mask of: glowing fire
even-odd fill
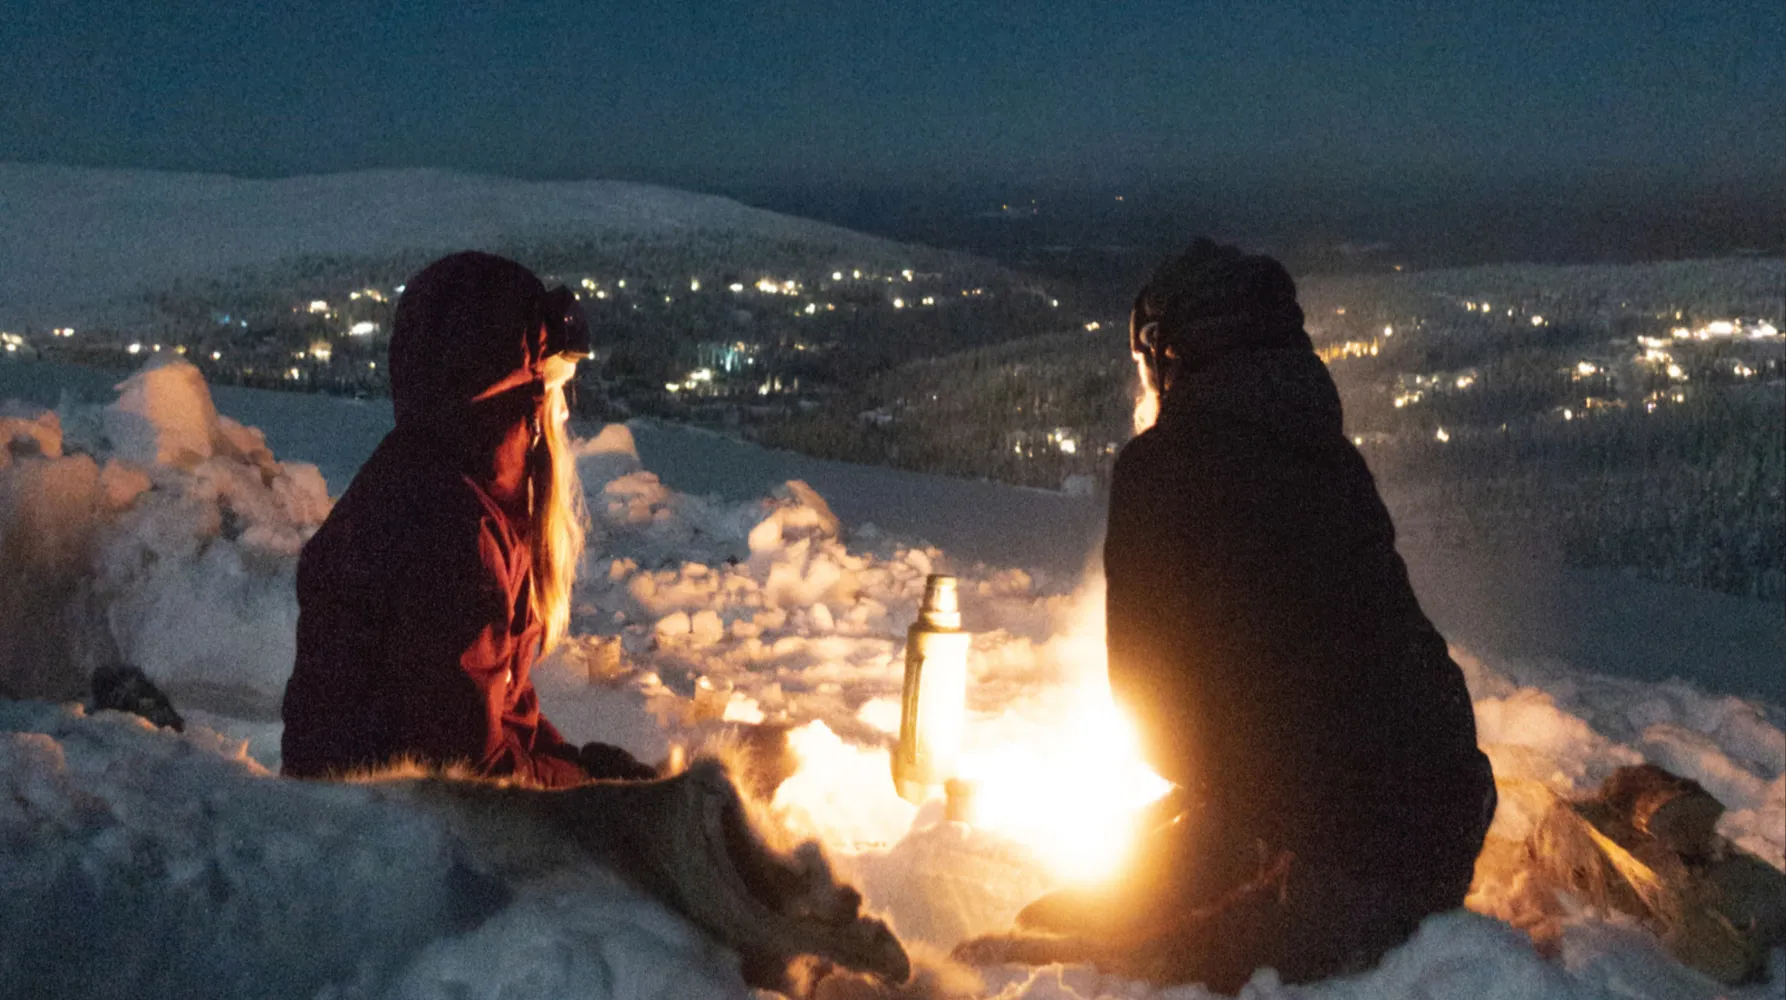
[[[1127,858],[1139,812],[1171,788],[1140,761],[1133,727],[1113,703],[1105,670],[1103,590],[1100,577],[1076,597],[1071,627],[1048,644],[1046,657],[1057,667],[1060,680],[969,719],[959,776],[973,784],[972,824],[1026,846],[1055,879],[1087,882],[1114,874]],[[781,788],[774,804],[790,828],[847,852],[886,848],[909,832],[919,811],[894,794],[888,750],[850,745],[819,722],[793,732],[790,741],[802,764]],[[898,732],[898,701],[879,698],[862,707],[857,719],[881,732]]]
[[[1092,881],[1114,874],[1127,859],[1139,812],[1171,787],[1139,761],[1133,727],[1112,702],[1107,685],[1087,685],[1063,698],[1072,707],[1068,715],[1033,743],[1004,742],[969,756],[963,773],[975,783],[974,822],[1030,846],[1056,875],[1073,881]]]
[[[1059,877],[1077,881],[1095,880],[1115,873],[1127,858],[1139,812],[1171,788],[1142,762],[1133,725],[1114,704],[1106,674],[1104,592],[1101,572],[1077,596],[1071,624],[1054,655],[1066,675],[1063,683],[1043,695],[1036,718],[1023,723],[1007,715],[970,728],[962,775],[975,782],[974,822],[1030,846]]]

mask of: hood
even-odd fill
[[[1177,379],[1162,401],[1161,425],[1197,420],[1197,414],[1212,414],[1249,423],[1267,426],[1288,437],[1313,438],[1343,435],[1342,405],[1328,369],[1316,354],[1307,349],[1274,349],[1237,352],[1217,358],[1204,368]]]
[[[470,251],[457,253],[430,264],[407,282],[396,308],[388,360],[394,416],[399,429],[427,432],[431,437],[453,437],[472,422],[467,418],[513,409],[515,419],[526,419],[526,405],[508,406],[519,391],[539,383],[537,368],[545,347],[542,325],[545,290],[541,281],[524,266],[496,255]],[[500,399],[501,406],[485,406]]]

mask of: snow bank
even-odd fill
[[[86,676],[108,661],[136,663],[184,705],[249,721],[276,721],[278,701],[293,658],[296,614],[293,584],[297,551],[327,514],[330,505],[324,481],[313,465],[275,461],[260,432],[218,414],[197,368],[172,355],[155,359],[120,385],[118,400],[103,407],[77,405],[7,419],[2,427],[10,442],[0,457],[0,578],[13,582],[0,601],[23,601],[31,613],[0,616],[0,688],[15,696],[72,697],[84,691]]]
[[[254,433],[218,416],[191,370],[173,361],[134,376],[111,406],[7,412],[0,501],[0,580],[52,567],[58,587],[0,586],[0,601],[37,602],[65,622],[55,640],[0,616],[8,685],[21,676],[60,698],[44,665],[63,646],[77,669],[93,662],[89,644],[142,665],[170,688],[198,732],[189,740],[47,708],[6,707],[11,743],[0,763],[0,811],[20,830],[0,871],[91,871],[89,896],[110,885],[163,924],[254,951],[264,935],[323,935],[303,975],[399,981],[420,991],[485,995],[526,983],[537,996],[571,995],[622,968],[717,982],[679,929],[640,916],[602,880],[536,887],[459,937],[427,936],[412,925],[428,906],[448,914],[461,898],[445,881],[454,849],[434,827],[366,793],[268,781],[255,766],[277,767],[276,699],[291,660],[293,554],[328,509],[322,482],[311,467],[275,462]],[[1034,896],[1087,874],[1077,862],[1118,857],[1122,818],[1159,790],[1136,764],[1103,688],[1101,584],[1095,571],[1064,587],[1059,575],[957,562],[941,550],[846,523],[810,485],[791,481],[764,496],[727,500],[672,491],[641,463],[630,430],[615,426],[576,446],[595,529],[574,604],[572,638],[535,672],[546,712],[573,740],[603,738],[657,760],[734,722],[784,721],[801,763],[772,806],[789,828],[821,837],[903,936],[941,948],[1004,925]],[[1777,705],[1709,695],[1687,684],[1616,680],[1540,659],[1518,660],[1456,649],[1476,703],[1481,739],[1501,778],[1552,794],[1581,794],[1619,765],[1648,759],[1699,781],[1730,806],[1720,831],[1777,866],[1786,860],[1786,713]],[[1260,972],[1250,997],[1670,997],[1770,995],[1722,990],[1670,960],[1651,937],[1615,916],[1566,907],[1551,960],[1499,918],[1518,919],[1519,886],[1488,882],[1466,911],[1435,918],[1371,973],[1293,989]],[[968,771],[981,781],[982,820],[971,826],[944,820],[938,803],[917,809],[892,793],[889,754],[897,727],[903,631],[914,619],[927,572],[957,572],[972,644]],[[987,970],[984,995],[1003,998],[1204,997],[1194,986],[1159,991],[1077,968]],[[344,871],[375,871],[387,840],[399,842],[382,886],[395,898],[415,879],[420,909],[322,910]],[[1534,818],[1531,799],[1508,793],[1492,835],[1517,839]],[[186,892],[257,893],[237,918],[200,913]],[[368,954],[336,941],[385,926],[403,954]],[[207,861],[228,850],[255,859],[254,878],[194,875],[246,861]],[[233,976],[232,958],[222,943],[202,955]],[[47,901],[55,885],[23,882],[24,899]],[[294,893],[289,914],[264,901]]]

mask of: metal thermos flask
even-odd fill
[[[966,718],[967,653],[972,634],[962,630],[956,577],[938,574],[929,576],[917,622],[908,629],[899,740],[891,763],[897,794],[915,804],[922,804],[955,775]]]

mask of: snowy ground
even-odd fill
[[[1,326],[93,325],[138,320],[147,315],[143,292],[318,259],[440,253],[465,247],[607,240],[661,241],[736,240],[767,245],[780,242],[843,250],[866,260],[906,253],[899,245],[829,225],[751,208],[726,198],[620,181],[535,182],[430,169],[391,169],[272,179],[249,179],[215,175],[0,162],[0,321]]]
[[[389,418],[378,405],[219,390],[217,411],[194,372],[177,364],[138,376],[104,403],[54,369],[0,370],[0,396],[36,400],[1,410],[0,587],[0,620],[0,684],[13,691],[68,698],[91,667],[111,658],[138,663],[169,690],[192,724],[184,738],[46,702],[0,703],[0,922],[15,945],[0,952],[0,994],[133,995],[222,989],[223,994],[629,996],[735,995],[743,989],[694,933],[596,871],[542,880],[498,900],[467,873],[462,846],[437,820],[371,788],[277,782],[277,700],[292,659],[294,554]],[[967,935],[1001,928],[1024,902],[1118,857],[1119,819],[1158,790],[1127,752],[1103,691],[1099,579],[1084,567],[1097,529],[1081,500],[739,451],[726,442],[660,429],[611,427],[579,447],[596,528],[569,644],[536,672],[546,713],[574,739],[608,738],[650,758],[724,720],[787,719],[803,764],[773,804],[785,824],[823,840],[905,938],[945,948]],[[1651,653],[1659,668],[1711,684],[1589,672],[1556,655],[1605,644],[1459,643],[1485,745],[1500,775],[1574,794],[1618,766],[1647,758],[1702,782],[1731,808],[1720,830],[1777,866],[1786,863],[1786,719],[1779,700],[1732,697],[1729,664],[1781,640],[1759,608],[1732,604],[1724,646],[1699,645],[1701,662]],[[1263,971],[1249,988],[1251,997],[1691,997],[1779,995],[1786,955],[1775,954],[1773,985],[1727,992],[1670,961],[1647,935],[1617,918],[1577,909],[1564,916],[1557,957],[1541,959],[1523,935],[1484,913],[1517,916],[1517,887],[1489,885],[1467,911],[1436,918],[1370,974],[1290,989]],[[973,645],[969,769],[982,780],[983,821],[969,828],[895,797],[888,776],[904,632],[931,570],[958,572]],[[1195,987],[1159,990],[1062,968],[986,970],[975,994],[1005,998],[1202,997]],[[1688,604],[1715,629],[1718,609],[1669,595],[1654,607],[1605,613],[1616,626]],[[1493,835],[1517,838],[1532,817],[1509,801]],[[63,386],[76,390],[53,414],[41,410]],[[1657,630],[1652,645],[1679,643],[1679,631]]]

